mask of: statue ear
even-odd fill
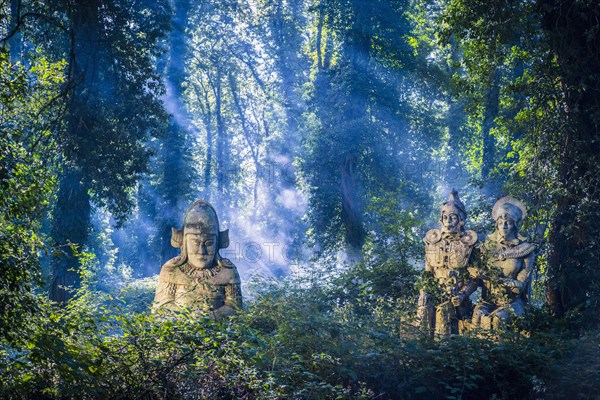
[[[229,229],[225,229],[227,230],[221,231],[219,233],[219,248],[221,249],[226,248],[228,247],[230,243],[229,238]]]
[[[181,248],[183,244],[183,230],[180,230],[176,228],[172,228],[172,230],[171,245],[176,248]]]

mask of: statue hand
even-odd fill
[[[467,269],[469,273],[469,275],[473,278],[484,278],[484,276],[481,272],[479,268],[475,267],[468,267]]]
[[[464,298],[464,295],[459,293],[459,294],[453,296],[451,299],[452,304],[456,307],[459,307],[462,302]]]
[[[499,279],[500,284],[504,285],[506,287],[510,288],[515,286],[514,284],[514,280],[509,278],[503,278]]]
[[[511,278],[510,282],[505,285],[510,288],[511,288],[513,293],[516,294],[520,294],[525,290],[527,286],[525,282],[522,282],[518,280],[512,280]]]

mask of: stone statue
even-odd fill
[[[424,239],[426,247],[425,260],[425,270],[423,278],[424,285],[420,292],[417,315],[418,320],[425,328],[429,334],[437,333],[443,335],[448,335],[452,333],[459,333],[459,321],[463,320],[469,316],[472,309],[472,305],[469,297],[477,288],[477,281],[471,278],[466,268],[473,263],[475,246],[477,241],[477,233],[471,230],[465,231],[464,227],[467,215],[465,207],[459,198],[457,192],[453,189],[447,202],[443,204],[440,210],[440,218],[439,222],[441,229],[432,229],[428,231]]]
[[[183,230],[173,228],[171,243],[175,248],[181,248],[181,254],[165,263],[162,267],[158,280],[153,307],[153,311],[160,309],[176,311],[188,309],[193,312],[206,313],[216,318],[232,314],[242,307],[242,300],[240,279],[235,265],[227,259],[221,258],[218,253],[219,249],[228,247],[229,243],[228,230],[219,232],[219,222],[214,208],[207,201],[197,200],[185,213]]]
[[[475,272],[482,283],[482,297],[475,308],[472,319],[472,326],[487,329],[496,329],[502,325],[513,315],[524,315],[529,293],[531,275],[534,265],[535,247],[518,234],[521,223],[526,215],[526,209],[523,203],[511,197],[503,197],[496,202],[492,211],[492,216],[495,221],[495,230],[485,241],[482,247],[483,257],[486,263],[481,270]]]

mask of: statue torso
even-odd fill
[[[225,305],[228,288],[233,285],[239,285],[240,281],[239,276],[235,267],[229,260],[223,259],[216,263],[213,267],[204,269],[195,269],[186,263],[176,267],[164,277],[164,283],[167,288],[167,292],[172,301],[164,305],[168,308],[173,309],[179,309],[186,307],[208,311],[215,310]]]
[[[492,239],[488,239],[484,244],[484,250],[488,261],[487,266],[489,278],[482,281],[486,290],[484,297],[488,301],[496,303],[510,302],[518,298],[520,294],[510,286],[506,285],[498,280],[505,279],[518,280],[519,273],[525,269],[525,259],[531,255],[535,246],[520,239],[516,239],[512,243],[502,242]]]
[[[439,229],[432,229],[425,235],[426,252],[425,256],[426,270],[432,272],[437,282],[443,287],[445,292],[449,294],[458,290],[463,284],[466,275],[467,267],[477,239],[477,234],[473,231],[469,230],[462,234],[451,235],[442,233]]]

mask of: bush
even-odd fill
[[[380,295],[363,284],[355,297],[341,300],[334,295],[336,286],[318,276],[307,274],[302,278],[291,278],[281,282],[258,280],[252,302],[237,316],[221,321],[204,318],[195,319],[182,312],[178,319],[165,319],[147,312],[132,312],[133,307],[122,298],[83,289],[66,309],[59,309],[39,297],[40,310],[18,342],[2,344],[0,366],[0,398],[75,399],[368,399],[468,399],[491,398],[502,399],[553,398],[580,393],[592,397],[597,395],[597,334],[588,334],[584,342],[555,333],[542,315],[537,315],[529,338],[514,331],[491,338],[476,334],[433,341],[422,336],[412,325],[412,298],[396,298]],[[144,289],[124,293],[130,301],[150,298],[145,281],[130,286]]]

